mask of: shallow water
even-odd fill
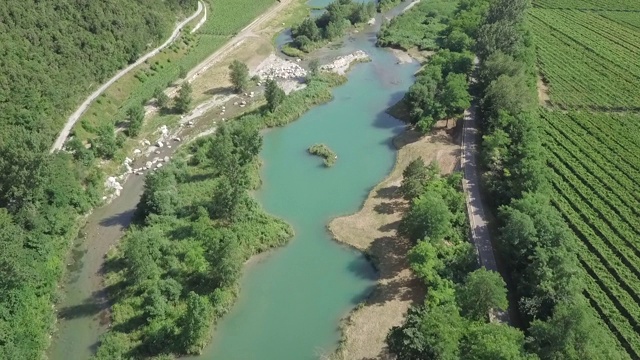
[[[418,65],[396,65],[397,60],[391,53],[374,47],[375,34],[360,33],[346,40],[341,49],[324,51],[323,57],[333,57],[360,49],[370,53],[373,62],[356,65],[349,75],[349,83],[334,90],[335,99],[327,104],[314,108],[297,121],[285,127],[267,132],[264,137],[262,178],[264,185],[256,195],[267,211],[291,223],[297,234],[286,247],[277,250],[249,266],[242,279],[240,296],[232,311],[219,324],[211,344],[198,359],[259,359],[263,360],[312,359],[334,351],[340,336],[338,327],[341,319],[372,290],[375,280],[375,273],[362,254],[332,240],[325,227],[332,218],[357,211],[372,187],[391,170],[396,156],[390,140],[404,128],[402,124],[384,113],[385,109],[399,100],[410,85]],[[307,154],[306,149],[315,143],[325,143],[339,155],[333,168],[324,168],[321,159]]]

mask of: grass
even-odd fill
[[[320,144],[315,144],[308,148],[308,152],[311,154],[316,155],[324,159],[324,164],[326,167],[330,167],[334,165],[336,160],[337,160],[337,156],[335,152],[328,147],[327,145],[319,143]]]

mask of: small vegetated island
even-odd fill
[[[319,143],[321,144],[315,144],[308,148],[308,152],[311,154],[316,155],[324,159],[324,164],[326,167],[330,167],[334,165],[337,159],[336,153],[330,149],[327,145]]]

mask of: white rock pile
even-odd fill
[[[307,71],[299,65],[291,61],[280,58],[276,56],[272,55],[259,66],[256,74],[262,79],[281,79],[285,80],[302,78],[307,75]]]
[[[105,185],[106,188],[114,191],[114,196],[116,196],[116,197],[120,195],[120,192],[123,188],[121,184],[118,181],[116,177],[108,177],[104,185]]]
[[[331,63],[321,66],[319,70],[327,71],[331,71],[343,74],[348,69],[351,64],[355,62],[364,61],[369,59],[369,55],[365,52],[361,50],[358,50],[348,55],[342,56],[337,58]]]

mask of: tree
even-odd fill
[[[530,334],[530,341],[533,351],[543,360],[585,360],[608,359],[623,359],[627,357],[608,331],[604,331],[603,325],[598,321],[583,298],[579,297],[572,302],[563,302],[557,305],[552,318],[547,321],[534,320],[529,330]]]
[[[280,88],[275,80],[270,79],[266,81],[265,90],[265,95],[267,102],[267,106],[270,112],[274,112],[279,105],[283,102],[286,96],[285,92]]]
[[[411,162],[404,170],[402,182],[399,190],[405,199],[410,200],[420,195],[424,191],[424,187],[428,178],[427,168],[420,157]]]
[[[461,341],[460,347],[461,351],[460,356],[461,359],[478,360],[533,360],[537,357],[526,353],[524,349],[525,338],[523,333],[518,329],[505,324],[486,323],[475,323],[470,326],[470,328]]]
[[[192,88],[189,82],[185,81],[181,86],[177,97],[175,101],[175,107],[177,112],[181,113],[185,113],[188,111],[192,101]]]
[[[428,237],[434,240],[440,240],[446,237],[451,230],[451,225],[450,221],[453,216],[446,203],[440,194],[434,191],[427,191],[412,202],[411,208],[403,218],[400,224],[399,230],[402,235],[407,237],[413,241],[416,241]]]
[[[192,291],[187,295],[187,308],[184,316],[182,319],[180,328],[182,329],[181,340],[182,338],[182,346],[189,354],[198,354],[206,344],[206,340],[211,323],[213,319],[214,311],[207,297],[200,296]]]
[[[128,109],[126,114],[129,125],[128,130],[127,128],[127,133],[130,137],[134,137],[138,135],[142,127],[145,115],[143,107],[140,105],[134,105]]]
[[[444,81],[444,85],[439,96],[439,101],[442,105],[446,117],[449,118],[463,113],[470,105],[471,97],[467,89],[468,88],[466,76],[463,74],[449,73]]]
[[[293,33],[294,37],[302,36],[306,36],[310,41],[315,42],[321,40],[321,32],[316,23],[315,20],[310,17],[306,17],[294,30]]]
[[[230,71],[230,78],[233,85],[234,91],[237,93],[242,93],[246,91],[249,85],[249,70],[247,65],[235,59],[229,67]]]
[[[156,104],[160,109],[164,109],[168,107],[169,103],[169,98],[160,87],[154,92],[154,96],[156,99]]]
[[[90,140],[91,147],[95,154],[99,157],[105,159],[109,159],[113,158],[118,147],[117,145],[114,125],[111,123],[105,123],[97,129],[96,137]]]
[[[521,61],[516,61],[512,56],[504,54],[500,50],[492,53],[482,62],[480,64],[477,77],[482,88],[486,88],[492,81],[497,79],[503,75],[514,77],[520,74],[524,73],[524,63]]]
[[[319,61],[318,59],[312,59],[309,63],[309,74],[313,77],[317,76],[320,70],[320,66]]]
[[[417,245],[412,248],[407,255],[411,265],[411,268],[417,276],[423,280],[428,287],[441,280],[439,272],[444,269],[445,265],[439,255],[439,250],[428,237],[423,240],[418,241]]]
[[[460,52],[467,51],[471,48],[473,44],[473,40],[465,33],[461,31],[456,29],[451,32],[444,40],[444,47],[454,52]]]
[[[386,341],[390,350],[398,360],[415,360],[419,359],[452,360],[459,359],[458,353],[459,341],[461,337],[464,322],[454,304],[447,304],[428,308],[410,308],[405,322],[402,326],[392,328],[387,337]]]
[[[464,315],[474,320],[488,320],[490,310],[506,310],[508,305],[507,297],[506,284],[499,273],[481,268],[469,274],[464,283],[458,288],[458,301]]]
[[[502,20],[497,22],[483,25],[479,30],[476,42],[476,53],[481,59],[485,59],[491,54],[497,51],[510,55],[516,55],[521,49],[523,42],[522,35],[514,23]]]

